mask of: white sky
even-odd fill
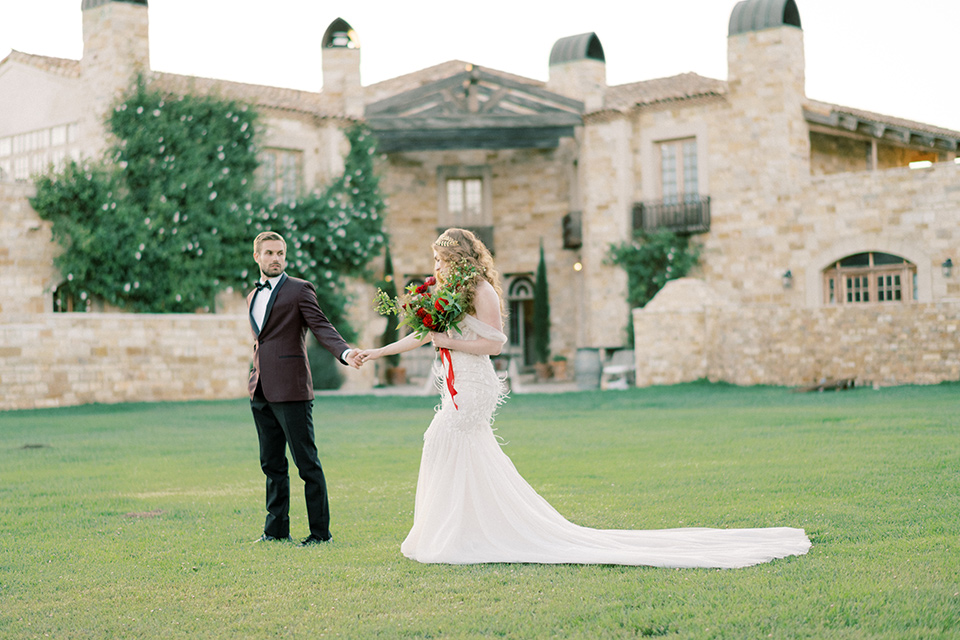
[[[593,31],[599,36],[605,51],[609,86],[693,71],[707,77],[726,79],[726,39],[729,17],[737,0],[598,0],[572,1],[486,0],[481,2],[423,0],[149,0],[151,65],[154,70],[317,91],[322,87],[320,41],[327,26],[338,16],[350,23],[360,36],[362,84],[366,85],[454,59],[546,81],[550,49],[558,38]],[[960,130],[960,96],[956,31],[960,21],[960,0],[797,0],[804,31],[806,64],[806,94],[813,99],[877,112]],[[82,53],[81,0],[0,0],[0,59],[13,50],[79,60]]]

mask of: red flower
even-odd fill
[[[444,312],[444,305],[448,304],[448,300],[442,298],[438,298],[434,304],[436,311],[441,313]]]
[[[417,294],[423,294],[427,292],[428,287],[433,286],[436,282],[436,277],[431,276],[426,279],[422,285],[418,286],[415,290]]]
[[[435,327],[433,320],[431,316],[425,314],[423,318],[422,318],[424,326],[425,326],[429,329],[433,330]]]

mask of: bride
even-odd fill
[[[460,323],[461,332],[428,333],[421,339],[412,334],[383,348],[360,351],[360,362],[409,351],[429,341],[450,354],[446,384],[441,384],[442,401],[425,434],[416,494],[413,526],[400,548],[405,557],[424,563],[472,564],[477,563],[564,563],[726,568],[743,567],[806,552],[812,545],[801,528],[731,529],[690,528],[651,530],[600,530],[578,526],[566,520],[524,480],[500,446],[492,430],[493,414],[504,397],[503,385],[489,358],[500,353],[507,339],[502,330],[503,311],[499,278],[488,250],[472,232],[460,229],[447,229],[433,245],[436,277],[442,281],[448,266],[466,260],[481,274],[466,299],[467,314]]]

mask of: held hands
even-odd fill
[[[376,360],[382,356],[382,349],[366,349],[356,351],[356,359],[358,363],[357,369],[358,368],[368,361]]]
[[[361,351],[354,349],[349,352],[345,358],[345,362],[351,367],[356,369],[360,369],[362,362],[360,358]]]
[[[412,336],[408,336],[405,339],[384,348],[370,349],[358,349],[351,353],[351,356],[355,358],[357,368],[369,361],[376,360],[386,355],[391,355],[404,352],[423,344],[427,340],[412,340]],[[439,333],[431,332],[429,335],[432,340],[435,347],[440,348],[446,347],[448,348],[452,347],[454,342],[450,337],[443,333]],[[385,349],[391,350],[385,353]],[[394,347],[398,344],[400,348]]]

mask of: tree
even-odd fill
[[[389,243],[385,248],[384,271],[384,279],[380,287],[392,301],[397,298],[398,292],[395,281]],[[382,337],[382,345],[388,345],[399,339],[399,320],[396,314],[391,313],[386,316],[387,324]],[[390,367],[395,367],[399,364],[400,358],[399,354],[388,356],[384,357]]]
[[[189,312],[215,309],[216,295],[223,290],[248,290],[254,277],[251,240],[262,230],[276,230],[288,240],[288,272],[314,282],[322,308],[346,337],[354,335],[346,321],[343,275],[367,276],[366,265],[380,250],[385,240],[382,227],[384,207],[374,166],[376,144],[366,127],[354,124],[345,131],[350,147],[343,174],[330,185],[288,204],[272,202],[257,185],[256,111],[241,103],[208,97],[168,95],[152,89],[142,79],[112,113],[108,122],[115,141],[104,162],[70,163],[62,172],[53,172],[36,180],[37,192],[31,203],[40,216],[53,222],[53,234],[64,249],[55,262],[66,280],[64,287],[77,298],[97,297],[117,307],[143,312]]]
[[[535,359],[537,363],[547,363],[550,355],[550,316],[549,297],[544,250],[541,240],[540,249],[540,255],[535,279],[533,309],[533,317],[534,331],[533,335]]]

